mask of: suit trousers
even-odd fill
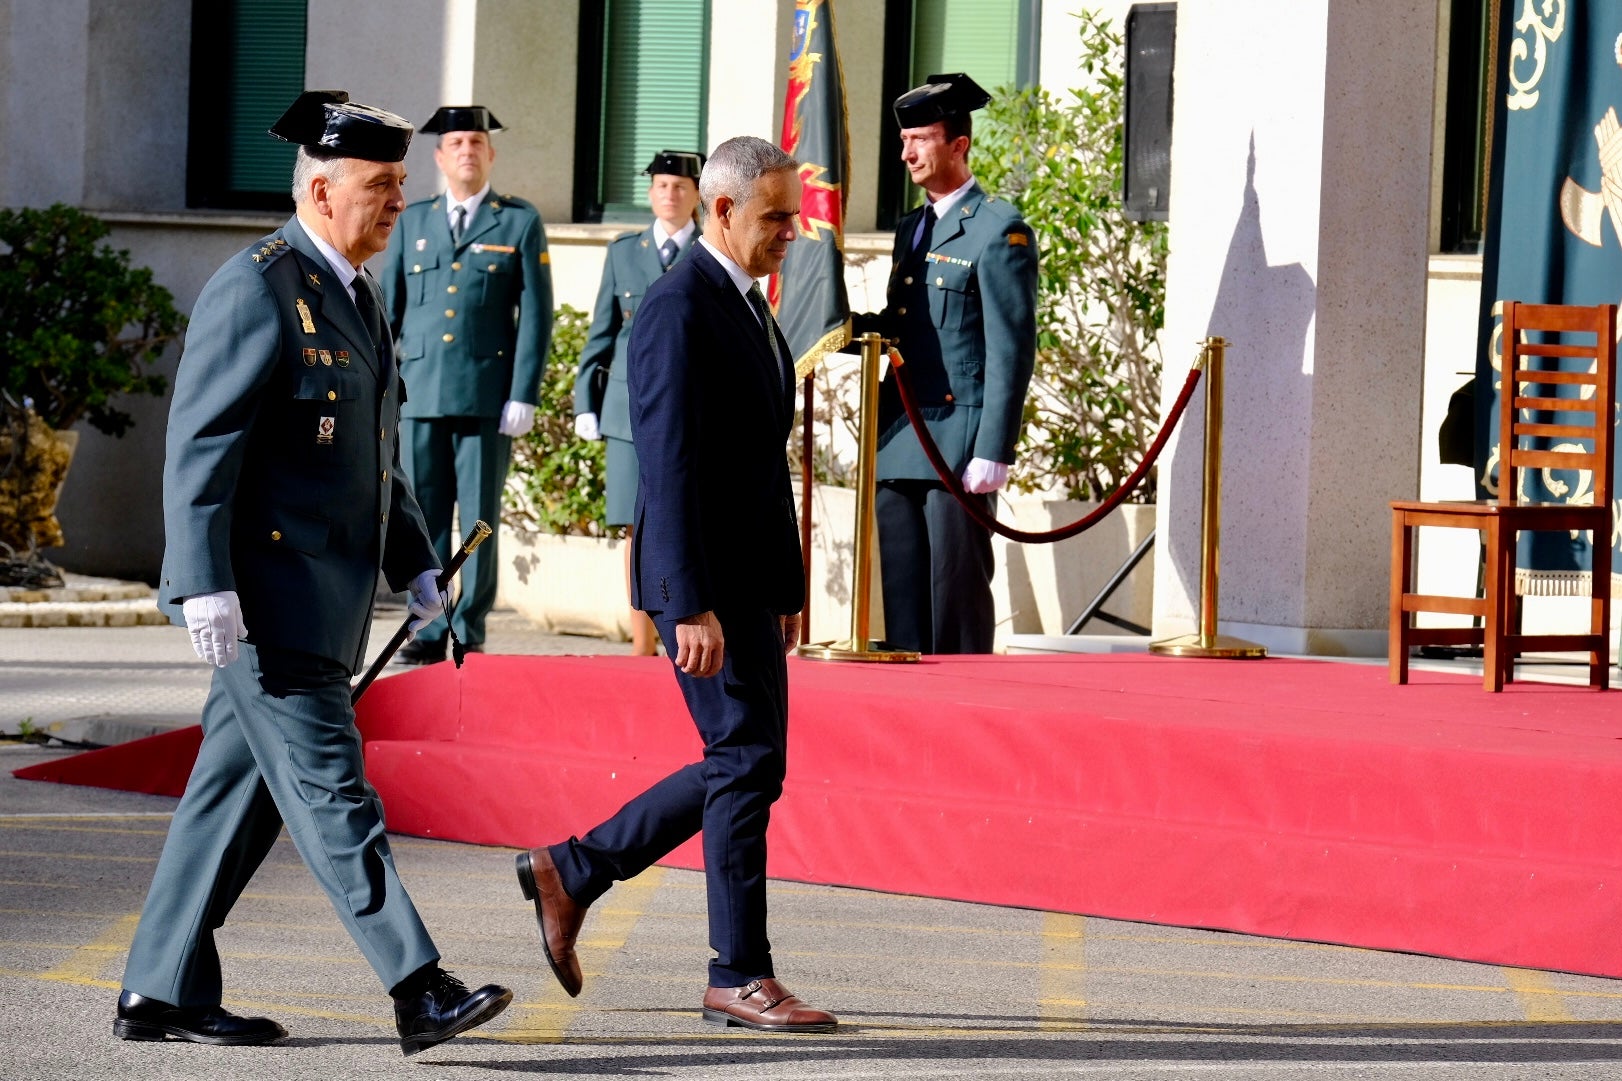
[[[185,1008],[218,1006],[222,994],[220,962],[214,934],[275,842],[284,822],[298,851],[386,989],[440,956],[396,873],[385,832],[381,803],[363,775],[361,742],[349,700],[349,672],[334,660],[243,643],[238,661],[215,672],[202,717],[203,741],[185,792],[175,813],[127,960],[123,988]]]
[[[946,488],[934,480],[880,480],[875,487],[875,517],[880,548],[885,640],[892,648],[915,650],[924,654],[991,653],[996,619],[991,584],[995,566],[990,531],[970,517]],[[994,495],[968,496],[983,501],[988,512],[995,508]]]
[[[734,987],[774,975],[767,932],[766,835],[772,804],[780,797],[786,768],[787,672],[779,617],[762,609],[717,611],[725,641],[722,673],[702,680],[675,670],[686,704],[704,742],[702,761],[682,767],[624,805],[617,813],[581,838],[573,838],[549,848],[565,890],[580,904],[591,904],[616,881],[632,878],[702,830],[710,941],[714,955],[709,968],[710,986]],[[674,621],[652,614],[670,658],[678,654]]]
[[[466,560],[460,573],[462,587],[451,618],[458,639],[466,645],[482,645],[486,639],[485,623],[498,594],[498,546],[502,493],[511,460],[511,438],[500,434],[496,418],[468,417],[401,419],[402,463],[422,511],[433,547],[444,565],[462,540],[452,533],[454,512],[463,535],[470,531],[476,518],[484,521],[496,531]],[[418,632],[418,641],[431,645],[442,643],[451,627],[442,617]]]

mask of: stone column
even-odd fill
[[[1221,502],[1220,631],[1266,645],[1274,653],[1383,655],[1389,566],[1389,500],[1417,493],[1436,36],[1436,4],[1407,5],[1401,12],[1362,0],[1182,0],[1178,13],[1167,323],[1162,335],[1168,407],[1206,335],[1228,338]],[[1160,467],[1154,636],[1164,638],[1198,630],[1203,407],[1197,398]]]

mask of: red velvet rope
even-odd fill
[[[1201,367],[1192,368],[1178,397],[1155,439],[1138,466],[1122,485],[1095,509],[1077,521],[1050,531],[1032,532],[1015,529],[1001,523],[976,500],[970,500],[958,477],[948,468],[919,411],[904,360],[896,349],[890,349],[890,364],[904,408],[923,449],[942,483],[971,517],[990,530],[1016,542],[1027,543],[1052,543],[1081,533],[1110,513],[1132,493],[1151,469],[1186,408],[1201,375]]]

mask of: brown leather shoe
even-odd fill
[[[707,988],[703,1001],[703,1017],[705,1021],[726,1026],[735,1025],[759,1031],[791,1033],[818,1033],[832,1031],[838,1023],[835,1015],[809,1006],[790,992],[776,978],[765,978],[737,988]]]
[[[583,984],[583,975],[574,947],[588,907],[577,904],[563,888],[554,863],[547,849],[538,848],[516,856],[516,870],[524,897],[534,902],[544,953],[552,971],[565,991],[572,997],[580,995]]]

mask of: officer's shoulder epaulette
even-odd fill
[[[416,200],[408,203],[406,209],[411,210],[423,207],[433,208],[438,206],[443,193],[439,193],[432,196]]]
[[[283,236],[273,234],[262,238],[257,245],[246,249],[243,253],[257,269],[264,270],[293,249]]]
[[[492,192],[489,197],[491,201],[505,207],[515,207],[537,212],[535,206],[526,199],[516,196]]]
[[[989,218],[1002,224],[1006,227],[1007,223],[1023,219],[1019,209],[1011,202],[995,195],[987,195],[982,203],[982,210]]]
[[[643,235],[644,230],[631,230],[616,235],[610,242],[610,246],[615,246],[629,244],[634,242]]]

